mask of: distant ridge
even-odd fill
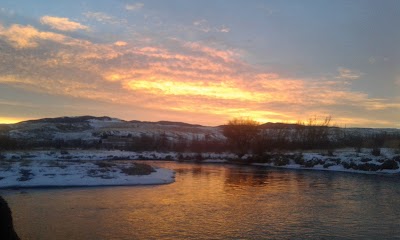
[[[268,129],[284,129],[295,128],[304,127],[303,125],[297,124],[281,123],[277,123],[267,122],[269,123],[260,124],[261,128]]]
[[[86,122],[90,120],[107,121],[111,121],[116,119],[122,122],[139,123],[155,124],[164,125],[172,125],[176,126],[193,127],[204,127],[201,125],[197,124],[193,124],[181,122],[169,121],[156,121],[158,122],[144,121],[135,120],[127,121],[123,120],[106,116],[99,117],[87,115],[88,116],[77,116],[69,117],[67,116],[51,118],[46,118],[30,120],[23,121],[17,124],[41,123],[70,123],[68,124]]]
[[[174,125],[178,126],[195,127],[202,127],[202,125],[196,124],[191,124],[182,122],[166,121],[157,121],[159,122],[154,122],[154,123],[162,125]]]
[[[300,124],[281,123],[276,123],[268,122],[269,123],[261,124],[260,127],[266,129],[287,129],[300,128],[304,128],[311,127],[309,126]],[[339,127],[333,126],[325,126],[324,127],[333,128],[337,128]],[[311,126],[312,127],[322,127],[320,126]]]
[[[110,120],[114,119],[107,116],[98,117],[92,116],[84,116],[68,117],[64,116],[66,117],[47,118],[33,120],[29,120],[21,122],[19,123],[76,123],[85,122],[89,120],[112,121]]]
[[[203,127],[203,125],[195,124],[186,123],[182,122],[166,121],[156,121],[158,122],[144,121],[133,120],[128,122],[135,123],[143,123],[152,124],[169,125],[179,126],[190,127]]]
[[[170,121],[165,121],[165,120],[154,122],[149,121],[129,120],[128,121],[120,119],[107,116],[95,117],[97,116],[84,115],[86,116],[67,116],[51,118],[47,118],[37,119],[22,121],[18,123],[10,124],[0,124],[1,128],[6,128],[6,126],[18,125],[22,124],[23,125],[33,123],[61,123],[66,124],[81,123],[85,123],[90,120],[107,121],[118,121],[128,123],[134,123],[157,124],[166,126],[169,125],[185,127],[207,127],[199,124],[194,124],[182,122]],[[263,129],[283,129],[306,128],[310,126],[294,123],[278,123],[269,122],[259,125]],[[400,130],[396,128],[380,128],[358,127],[345,127],[344,129],[349,129],[368,130],[372,129],[389,130]],[[221,125],[215,126],[217,128],[221,128],[225,126],[225,124]],[[335,126],[328,126],[328,128],[344,128]]]

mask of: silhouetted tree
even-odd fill
[[[227,140],[230,146],[232,151],[234,152],[240,157],[249,152],[252,147],[252,145],[259,132],[259,123],[249,118],[236,118],[229,121],[227,125],[223,126],[223,133]]]

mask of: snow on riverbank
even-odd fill
[[[129,161],[96,161],[74,160],[40,160],[14,159],[6,160],[2,159],[0,163],[0,188],[46,187],[66,187],[89,186],[110,186],[133,185],[165,184],[174,182],[174,172],[168,169],[154,168],[146,164]]]
[[[400,174],[400,154],[398,150],[392,149],[381,149],[380,153],[376,155],[372,154],[373,149],[363,149],[359,151],[355,151],[354,149],[341,149],[330,154],[318,152],[290,153],[278,154],[273,154],[263,159],[264,162],[253,163],[253,165],[260,166],[294,169],[321,170],[326,171],[335,171],[359,173],[370,174]]]
[[[255,156],[247,155],[239,160],[235,154],[227,153],[206,153],[146,152],[135,152],[115,150],[110,151],[104,150],[52,150],[3,152],[0,156],[0,187],[68,186],[126,185],[147,184],[159,184],[174,182],[174,174],[172,170],[158,169],[148,175],[126,175],[123,170],[136,162],[131,160],[166,160],[202,163],[226,163],[251,164],[259,166],[298,169],[333,171],[353,172],[371,174],[400,174],[400,150],[381,148],[378,153],[373,153],[373,149],[339,149],[332,151],[322,150],[295,152],[283,152],[267,153],[262,156]]]
[[[8,160],[12,159],[49,160],[179,160],[180,158],[184,158],[184,160],[196,159],[200,155],[202,160],[210,159],[211,160],[221,160],[232,159],[236,157],[236,154],[226,153],[206,153],[202,154],[196,153],[187,153],[165,152],[157,152],[153,151],[143,152],[137,152],[114,150],[109,151],[105,150],[39,150],[35,151],[10,151],[0,154],[0,160],[4,159]]]

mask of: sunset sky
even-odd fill
[[[234,117],[250,117],[261,122],[294,122],[312,117],[332,116],[333,122],[340,126],[371,127],[400,127],[400,0],[320,0],[264,1],[226,0],[178,0],[120,1],[112,0],[61,1],[47,0],[2,0],[0,4],[0,123],[47,117],[90,115],[115,117],[127,120],[157,121],[161,120],[180,121],[213,126],[221,124]]]

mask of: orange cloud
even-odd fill
[[[199,96],[217,99],[232,99],[244,101],[261,101],[266,95],[261,93],[246,91],[244,91],[236,86],[231,86],[228,84],[222,82],[218,83],[190,82],[183,82],[167,80],[157,79],[151,79],[147,80],[134,80],[129,82],[128,85],[130,89],[135,90],[149,92],[153,94],[162,95],[167,95],[188,96],[192,97]]]
[[[62,34],[52,32],[40,31],[32,26],[29,25],[25,26],[17,24],[13,24],[8,29],[0,25],[0,36],[6,39],[13,47],[22,49],[25,48],[34,48],[40,45],[40,41],[49,41],[56,42],[61,44],[73,46],[78,47],[86,47],[90,43],[87,41],[68,37]]]
[[[60,34],[49,32],[40,32],[35,28],[29,25],[25,26],[14,24],[7,29],[3,27],[0,30],[0,35],[6,38],[14,47],[19,48],[32,48],[38,46],[37,40],[41,40],[62,41],[65,39],[65,36]]]
[[[121,46],[126,46],[127,44],[127,42],[123,41],[118,41],[114,42],[114,45],[116,46],[123,47]]]
[[[58,17],[50,16],[44,16],[42,17],[41,17],[40,21],[42,24],[50,26],[52,29],[56,29],[62,31],[70,31],[83,30],[87,30],[90,28],[77,22],[72,21],[67,18]]]
[[[280,75],[259,70],[242,60],[240,51],[235,49],[218,49],[199,43],[175,41],[165,45],[153,45],[146,41],[129,44],[122,40],[108,43],[94,43],[50,32],[42,32],[30,26],[13,25],[8,28],[0,27],[0,36],[21,52],[40,45],[40,51],[44,51],[45,58],[33,55],[29,58],[22,58],[12,53],[0,56],[0,61],[8,68],[0,66],[0,83],[34,91],[94,100],[103,103],[115,104],[129,108],[134,107],[144,109],[153,115],[163,112],[176,120],[193,119],[189,122],[210,122],[214,125],[221,124],[227,119],[239,116],[249,116],[261,122],[272,121],[290,121],[303,120],[315,115],[332,115],[344,121],[351,113],[335,110],[338,105],[366,114],[372,111],[386,111],[388,116],[394,116],[393,112],[400,109],[400,102],[370,98],[366,93],[351,91],[349,83],[342,80],[355,80],[362,74],[354,70],[339,69],[340,78],[323,79],[287,78]],[[56,44],[43,44],[41,40],[52,41]]]

